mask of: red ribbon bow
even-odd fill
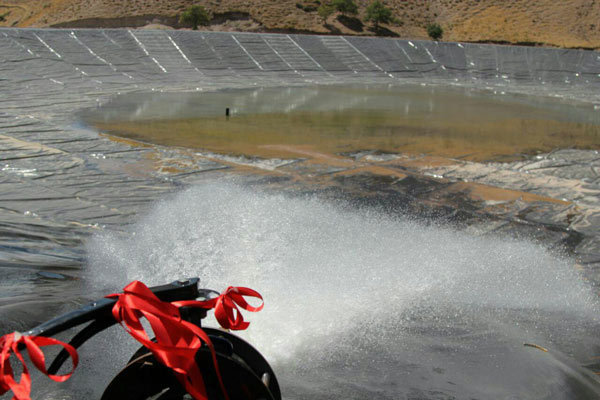
[[[118,299],[112,311],[114,317],[130,335],[151,351],[157,360],[174,371],[177,378],[189,394],[197,400],[208,400],[203,379],[195,360],[195,354],[204,342],[210,350],[220,384],[226,399],[227,395],[217,365],[216,353],[209,337],[201,328],[187,321],[182,320],[177,306],[159,299],[142,282],[134,281],[125,287],[123,294],[113,294],[106,297]],[[147,319],[155,335],[156,342],[152,341],[146,333],[140,320],[143,316]]]
[[[22,355],[19,350],[19,345],[24,345],[29,355],[30,359],[37,369],[54,381],[63,382],[70,378],[78,363],[78,355],[74,347],[68,344],[55,339],[37,336],[24,336],[16,332],[0,337],[0,396],[10,390],[14,393],[13,400],[30,400],[31,383],[31,379],[28,368]],[[52,375],[47,372],[45,364],[45,358],[41,348],[47,346],[60,345],[68,352],[73,362],[73,367],[69,373],[62,375]],[[19,383],[15,380],[13,371],[10,362],[11,352],[14,353],[22,365],[22,371]]]
[[[184,306],[208,309],[215,308],[215,315],[219,323],[225,328],[235,330],[247,329],[249,323],[245,322],[237,305],[246,310],[254,312],[259,311],[263,308],[263,303],[258,307],[249,306],[243,296],[262,298],[258,292],[248,288],[229,287],[225,292],[216,298],[205,301],[184,301],[169,303],[160,301],[142,282],[135,281],[124,288],[123,294],[114,294],[106,297],[119,298],[112,311],[115,318],[132,336],[150,350],[160,363],[172,369],[189,394],[197,400],[207,399],[204,381],[195,360],[196,351],[205,343],[210,350],[221,388],[226,398],[227,396],[218,367],[215,350],[209,337],[200,327],[181,319],[179,308]],[[156,342],[152,341],[146,333],[140,321],[143,316],[147,319],[156,337]]]
[[[238,305],[245,310],[252,312],[257,312],[263,309],[265,302],[261,302],[260,306],[256,307],[249,305],[244,298],[244,296],[257,298],[263,300],[262,296],[257,292],[249,288],[243,287],[234,287],[230,286],[220,295],[216,298],[204,301],[185,301],[171,303],[180,306],[193,306],[210,309],[214,308],[215,317],[219,323],[224,329],[237,330],[245,330],[250,324],[244,321],[243,317],[238,307]]]

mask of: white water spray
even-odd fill
[[[446,364],[448,360],[434,348],[458,346],[472,361],[474,352],[490,349],[489,341],[521,346],[523,341],[532,339],[546,341],[558,336],[585,335],[588,324],[596,324],[597,307],[592,292],[581,280],[569,259],[560,257],[531,242],[495,237],[477,237],[446,228],[427,226],[399,217],[370,210],[359,210],[328,203],[312,197],[292,197],[225,183],[209,183],[190,189],[160,203],[125,235],[110,233],[94,237],[89,244],[88,282],[116,290],[135,278],[152,285],[195,276],[201,277],[201,286],[221,290],[230,285],[252,287],[265,297],[265,310],[257,314],[245,313],[252,326],[244,336],[277,365],[285,367],[284,380],[307,373],[307,365],[327,369],[325,376],[335,377],[338,370],[350,380],[360,380],[364,370],[396,368],[399,362],[423,363],[419,368]],[[461,384],[461,376],[472,373],[477,367],[464,367],[465,372],[453,378]],[[372,377],[363,382],[363,389],[376,378]],[[439,342],[434,346],[430,341],[439,334]],[[561,320],[551,315],[570,316]]]

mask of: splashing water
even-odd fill
[[[293,197],[265,192],[230,183],[214,182],[194,187],[160,203],[125,234],[109,233],[96,236],[89,243],[88,283],[115,290],[136,278],[150,285],[195,276],[201,277],[201,286],[221,290],[230,285],[254,287],[266,298],[263,312],[246,316],[252,324],[244,336],[269,359],[280,377],[285,398],[382,398],[410,396],[425,398],[518,396],[542,398],[571,398],[598,392],[598,382],[576,364],[599,349],[594,333],[598,326],[596,297],[578,276],[571,261],[530,242],[497,237],[471,235],[443,227],[422,225],[399,216],[327,203],[314,197]],[[550,353],[523,347],[523,342],[532,342],[553,349]]]

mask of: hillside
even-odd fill
[[[192,4],[201,4],[214,15],[208,30],[317,33],[325,34],[376,35],[371,26],[364,22],[365,10],[371,0],[358,0],[359,12],[357,18],[345,18],[333,14],[324,22],[317,13],[318,0],[267,0],[263,1],[237,0],[209,0],[203,1],[175,0],[1,0],[0,5],[0,27],[141,27],[149,25],[179,28],[178,16]],[[387,0],[386,4],[393,10],[397,23],[384,26],[376,33],[404,38],[427,39],[425,25],[434,22],[439,23],[444,29],[444,40],[457,41],[508,43],[552,46],[570,48],[585,48],[600,49],[600,0]]]

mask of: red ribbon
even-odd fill
[[[25,345],[30,359],[37,369],[54,381],[63,382],[70,378],[78,363],[78,355],[74,347],[66,343],[51,338],[36,336],[24,336],[16,332],[0,337],[0,396],[10,390],[14,393],[13,400],[30,400],[31,383],[31,379],[28,368],[22,355],[19,350],[19,345]],[[41,348],[47,346],[58,345],[63,347],[69,354],[73,362],[73,367],[69,373],[62,375],[52,375],[47,372],[45,364],[45,358]],[[14,353],[22,365],[22,371],[19,383],[15,380],[13,371],[10,362],[11,352]]]
[[[244,330],[249,326],[249,322],[245,322],[241,313],[237,306],[239,306],[245,310],[253,312],[257,312],[263,309],[264,305],[262,296],[257,292],[249,288],[243,287],[235,287],[229,286],[222,294],[215,298],[204,301],[184,301],[171,303],[178,306],[194,306],[209,309],[215,308],[215,316],[220,325],[225,329],[236,330]],[[260,306],[256,307],[249,305],[243,296],[259,298],[261,302]]]
[[[218,367],[215,350],[209,337],[201,328],[180,318],[179,308],[184,306],[208,309],[215,308],[216,318],[224,328],[236,330],[245,329],[249,324],[245,322],[236,304],[249,311],[260,311],[263,306],[251,307],[242,296],[250,296],[262,299],[259,293],[251,289],[230,287],[222,294],[216,298],[205,301],[184,301],[169,303],[160,301],[142,282],[135,281],[124,288],[123,294],[114,294],[106,297],[119,298],[112,311],[115,318],[125,328],[127,332],[151,351],[160,363],[172,369],[189,394],[197,400],[207,400],[206,390],[203,379],[195,360],[195,354],[204,342],[211,352],[219,383],[226,399],[228,398]],[[156,342],[152,341],[146,333],[140,321],[143,316],[147,319],[155,335]]]
[[[203,343],[209,347],[220,385],[226,400],[228,396],[223,383],[218,366],[215,349],[209,337],[200,327],[181,318],[178,308],[184,306],[215,310],[215,317],[224,329],[244,330],[250,325],[243,318],[238,306],[247,311],[256,312],[263,308],[264,303],[257,307],[249,305],[244,297],[254,297],[263,300],[259,293],[251,289],[243,287],[230,287],[218,297],[204,301],[183,301],[170,303],[159,300],[149,288],[139,281],[134,281],[125,287],[123,294],[113,294],[106,297],[118,299],[111,312],[128,333],[150,350],[160,363],[172,369],[188,393],[197,400],[208,400],[203,378],[195,360],[196,353]],[[11,389],[14,395],[13,400],[30,400],[31,378],[23,357],[19,350],[19,345],[26,347],[32,363],[43,373],[54,381],[63,382],[70,378],[78,363],[78,356],[75,347],[52,338],[33,336],[23,336],[17,332],[0,337],[0,396]],[[69,373],[64,375],[51,375],[46,371],[44,354],[40,348],[52,345],[63,346],[73,360],[73,367]],[[16,382],[10,362],[11,351],[23,365],[20,381]],[[152,341],[145,331],[139,318],[147,318],[157,341]]]

